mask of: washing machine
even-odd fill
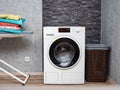
[[[85,27],[77,27],[67,26],[57,27],[53,26],[55,27],[50,26],[52,27],[43,27],[44,41],[44,46],[43,50],[44,54],[44,84],[84,84],[85,78]]]

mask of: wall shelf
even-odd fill
[[[0,39],[7,38],[12,38],[23,37],[24,36],[33,34],[33,32],[26,31],[22,31],[24,32],[21,32],[21,34],[14,34],[10,33],[0,32]]]

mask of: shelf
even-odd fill
[[[12,38],[23,37],[24,36],[33,34],[33,32],[28,31],[25,31],[21,32],[21,34],[14,34],[10,33],[0,32],[0,39],[7,38]]]

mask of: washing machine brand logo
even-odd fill
[[[48,36],[54,36],[54,34],[45,34]]]

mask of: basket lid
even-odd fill
[[[109,50],[109,46],[108,46],[104,44],[86,44],[86,49],[89,50]]]

